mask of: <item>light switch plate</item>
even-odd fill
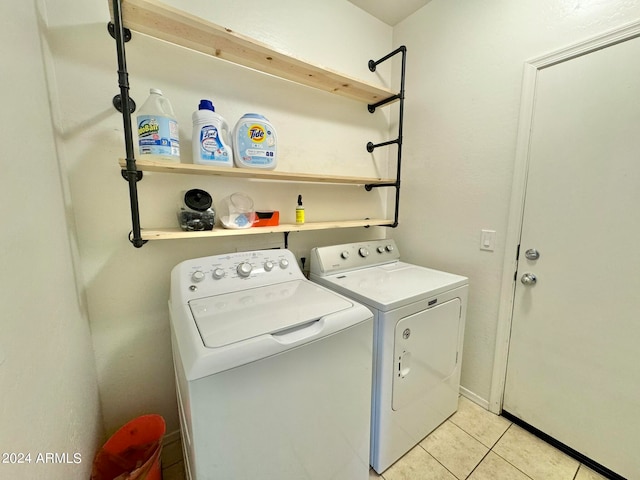
[[[494,251],[495,247],[496,231],[492,230],[485,230],[481,230],[481,234],[480,249],[487,251]]]

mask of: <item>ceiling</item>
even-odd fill
[[[429,0],[347,0],[350,2],[392,27],[431,1]]]

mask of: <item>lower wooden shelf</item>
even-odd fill
[[[302,225],[292,224],[283,224],[272,227],[254,227],[246,229],[232,229],[216,228],[210,231],[184,231],[179,228],[147,229],[141,229],[141,236],[143,240],[162,240],[229,236],[295,232],[316,230],[346,228],[392,225],[394,220],[382,219],[367,219],[365,220],[357,220],[339,221],[306,223]]]

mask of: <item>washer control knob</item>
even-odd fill
[[[240,277],[245,277],[243,278],[249,277],[253,268],[251,264],[247,262],[241,262],[237,267],[237,272]]]
[[[289,261],[286,259],[281,259],[279,263],[279,266],[283,269],[284,269],[288,268],[289,264]]]
[[[379,254],[381,254],[385,252],[385,247],[381,246],[378,246],[377,249],[376,249]]]
[[[349,251],[345,250],[341,252],[341,258],[346,260],[347,259],[349,258]]]
[[[269,271],[271,271],[274,267],[274,265],[272,261],[266,261],[264,264],[264,270],[268,272]]]
[[[392,252],[394,249],[393,245],[389,244],[387,246],[386,244],[385,250],[388,252]]]
[[[213,275],[213,278],[217,280],[222,279],[224,276],[225,278],[225,271],[221,268],[215,268],[212,275]]]
[[[368,256],[369,254],[368,248],[362,247],[358,250],[359,255],[364,258]]]
[[[198,270],[194,272],[193,272],[191,276],[191,280],[195,283],[202,282],[200,281],[204,280],[205,276],[204,272]]]

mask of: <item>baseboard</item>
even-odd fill
[[[171,443],[178,441],[180,441],[181,437],[180,429],[166,434],[165,435],[163,439],[163,446],[165,446]]]
[[[489,410],[489,401],[481,397],[467,389],[461,386],[460,385],[459,391],[462,396],[484,408],[485,410]]]

